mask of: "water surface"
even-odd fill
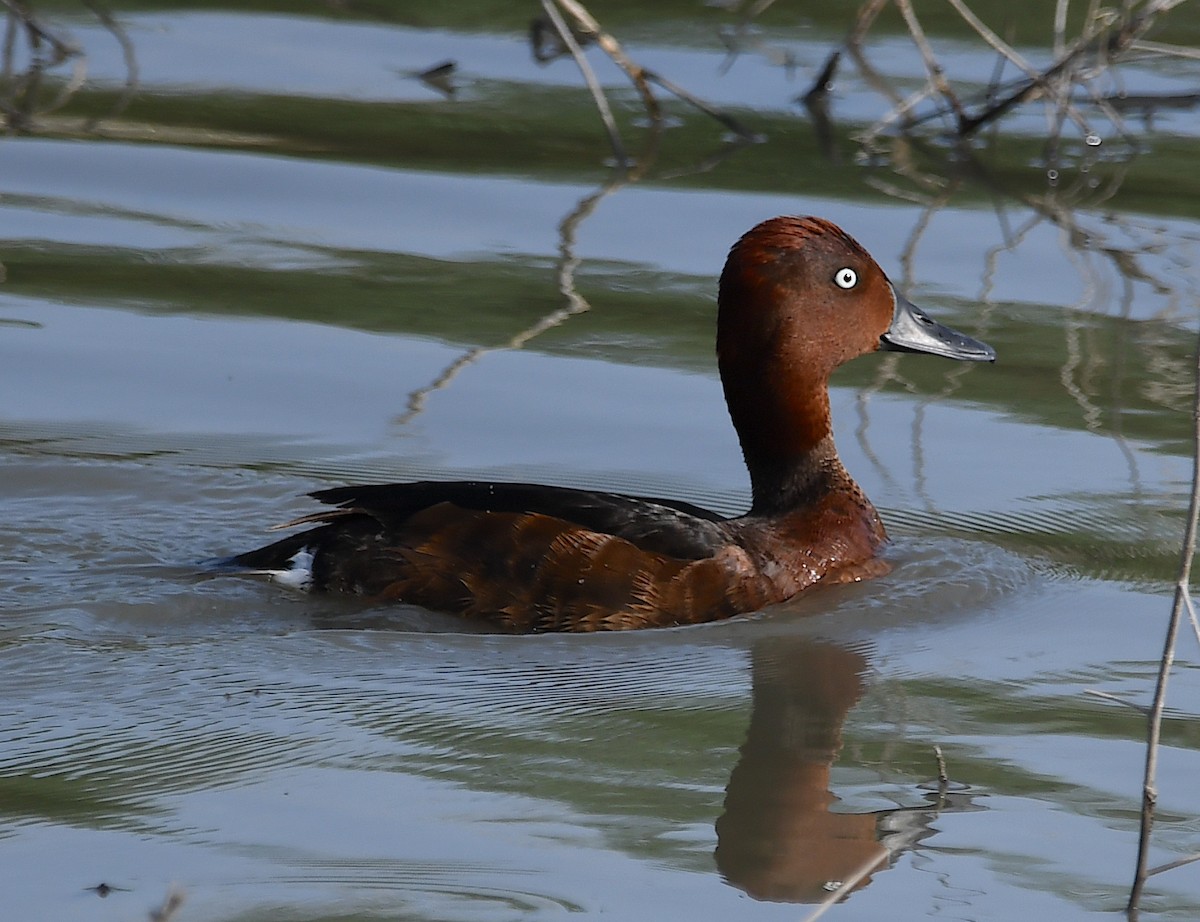
[[[91,55],[92,83],[33,135],[0,141],[0,734],[0,878],[14,919],[142,919],[178,887],[178,920],[529,919],[574,912],[611,918],[795,920],[867,860],[881,863],[829,918],[1088,918],[1122,909],[1134,867],[1144,731],[1140,713],[1092,690],[1144,705],[1156,673],[1188,492],[1198,264],[1193,131],[1170,119],[1133,160],[1083,151],[1057,184],[1048,183],[1031,120],[1019,121],[969,178],[926,155],[941,192],[850,157],[850,137],[879,102],[847,72],[836,95],[843,158],[826,161],[792,98],[805,87],[758,53],[724,71],[715,11],[631,24],[630,48],[674,79],[738,112],[769,138],[703,170],[722,130],[685,110],[641,182],[612,186],[602,135],[569,61],[534,65],[519,21],[397,21],[142,7],[124,19],[141,58],[141,91],[120,116],[107,116],[124,76],[112,37],[81,17],[67,22]],[[213,574],[201,561],[262,543],[268,526],[312,509],[302,493],[334,484],[419,477],[525,479],[677,497],[731,513],[746,507],[749,490],[711,355],[716,276],[729,244],[753,223],[777,213],[817,213],[843,224],[928,312],[997,346],[997,365],[968,367],[915,356],[869,356],[838,372],[832,396],[838,447],[891,530],[890,575],[862,585],[819,589],[780,608],[721,624],[607,637],[502,637],[414,607],[373,608]],[[1196,852],[1199,676],[1188,637],[1170,689],[1153,864]],[[1152,879],[1144,916],[1189,920],[1200,905],[1197,872],[1188,866]],[[797,49],[801,71],[822,61],[840,29],[820,21],[799,32],[768,20],[765,38]],[[460,61],[461,91],[447,99],[409,75],[450,56]],[[900,38],[882,38],[879,55],[905,81],[920,73]],[[563,318],[565,259],[590,310]],[[1132,70],[1137,87],[1178,86],[1187,73]],[[980,70],[960,35],[947,60]],[[91,134],[71,119],[105,114]],[[939,747],[951,784],[937,790]]]

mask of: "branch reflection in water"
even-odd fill
[[[429,384],[415,390],[408,395],[406,411],[395,419],[398,426],[407,425],[423,411],[430,395],[448,386],[460,372],[489,354],[520,349],[540,335],[559,326],[574,316],[591,310],[591,305],[579,292],[576,285],[576,271],[582,261],[576,252],[576,239],[579,227],[589,218],[604,199],[645,177],[655,162],[661,140],[663,125],[660,113],[656,109],[648,125],[643,152],[630,164],[616,163],[601,186],[579,200],[558,225],[558,255],[555,267],[558,287],[565,303],[500,344],[492,346],[478,346],[465,351],[441,371]],[[735,136],[723,142],[718,150],[706,156],[689,169],[680,170],[660,178],[669,179],[711,171],[749,143],[745,138]]]

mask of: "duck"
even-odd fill
[[[879,514],[843,465],[834,444],[828,386],[831,372],[852,359],[879,351],[921,353],[959,361],[994,362],[994,348],[936,321],[902,295],[865,248],[833,222],[814,216],[780,216],[763,221],[741,236],[730,251],[718,283],[716,353],[726,404],[749,473],[751,498],[749,511],[730,518],[685,501],[518,482],[426,481],[334,487],[309,494],[326,507],[279,527],[311,526],[266,546],[224,559],[225,565],[272,578],[298,591],[354,594],[375,603],[403,603],[483,621],[510,632],[591,632],[700,624],[752,613],[818,586],[864,580],[889,571],[880,553],[888,538]]]

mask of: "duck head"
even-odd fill
[[[880,350],[925,353],[965,361],[995,361],[992,347],[934,321],[898,293],[881,268],[860,244],[831,222],[816,217],[777,217],[755,226],[733,246],[720,279],[717,344],[718,361],[727,402],[751,476],[755,512],[801,505],[823,475],[842,470],[832,442],[827,382],[834,369],[857,356]]]

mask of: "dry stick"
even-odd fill
[[[933,748],[937,765],[939,790],[943,794],[949,784],[949,780],[943,752],[939,744],[935,744]]]
[[[745,140],[756,140],[759,136],[741,124],[736,118],[718,110],[702,100],[655,72],[641,67],[641,73],[646,80],[653,82],[682,100],[692,105],[705,114],[716,120]]]
[[[597,43],[627,75],[642,96],[643,102],[648,114],[653,118],[657,118],[659,110],[658,103],[646,80],[644,70],[627,56],[617,40],[603,29],[582,4],[572,0],[552,0],[574,18],[581,28],[595,36]],[[544,6],[550,0],[543,0]]]
[[[971,28],[989,45],[1030,77],[1038,76],[1037,68],[1029,62],[976,16],[962,0],[947,0]],[[1057,47],[1059,35],[1056,31],[1056,56],[1061,56],[1061,49]]]
[[[863,77],[878,92],[892,100],[894,107],[901,105],[901,97],[889,81],[881,75],[867,62],[862,49],[862,42],[878,15],[890,0],[869,0],[859,10],[855,22],[843,43],[843,47],[853,58]]]
[[[1046,90],[1053,79],[1065,71],[1067,67],[1086,50],[1087,44],[1086,39],[1081,37],[1073,46],[1053,64],[1038,76],[1028,78],[1027,82],[1007,97],[992,105],[978,115],[969,117],[960,123],[960,135],[965,137],[972,134],[985,125],[997,119],[1018,105]]]
[[[35,61],[32,67],[53,67],[74,57],[74,63],[71,76],[59,89],[53,101],[41,107],[36,114],[42,115],[52,112],[66,105],[79,89],[85,84],[87,76],[87,57],[82,48],[61,40],[54,45],[55,53],[53,59],[40,65]]]
[[[79,48],[59,38],[37,21],[27,3],[16,0],[0,0],[0,4],[9,11],[9,27],[5,43],[5,73],[8,77],[12,72],[11,63],[18,23],[23,30],[28,47],[31,62],[6,98],[0,98],[0,109],[6,117],[7,128],[25,130],[29,128],[36,110],[44,71],[72,57],[76,57],[76,77],[64,92],[71,93],[82,83],[81,72],[86,72],[81,66],[83,57]],[[49,56],[42,54],[42,43],[48,44],[52,52]]]
[[[1056,57],[1061,56],[1065,47],[1065,33],[1069,0],[1056,0],[1053,33],[1053,52]]]
[[[1054,78],[1061,74],[1079,57],[1092,46],[1092,42],[1099,33],[1089,33],[1082,35],[1044,71],[1033,73],[1008,96],[993,104],[977,116],[964,116],[960,121],[960,135],[965,137],[1004,114],[1017,105],[1046,90]],[[1010,49],[1013,63],[1023,67],[1029,66],[1020,55]],[[993,34],[997,49],[1002,51],[1006,44]],[[937,116],[937,112],[915,121],[914,125]]]
[[[1118,56],[1139,40],[1160,13],[1166,12],[1185,0],[1159,0],[1136,14],[1130,8],[1120,20],[1105,19],[1096,14],[1090,14],[1084,32],[1060,54],[1047,69],[1039,73],[1029,74],[1026,81],[1007,97],[995,103],[976,116],[965,116],[956,99],[948,101],[960,120],[959,136],[968,136],[1030,98],[1044,91],[1086,52],[1102,52],[1111,57]],[[1027,72],[1030,65],[972,14],[961,0],[949,0],[961,16],[990,44]],[[1073,121],[1081,123],[1072,106],[1067,107]],[[941,114],[936,112],[916,122],[924,121]]]
[[[1198,621],[1196,611],[1189,595],[1186,600],[1189,618],[1198,642],[1200,644],[1200,621]]]
[[[7,8],[14,17],[23,25],[31,37],[46,41],[53,46],[57,58],[61,60],[80,53],[80,49],[70,43],[59,38],[39,23],[25,3],[14,0],[0,0],[0,4]]]
[[[1127,908],[1128,913],[1137,912],[1148,874],[1147,868],[1154,811],[1157,799],[1156,774],[1167,683],[1174,657],[1177,636],[1184,609],[1190,606],[1189,584],[1192,560],[1196,550],[1197,524],[1200,517],[1200,343],[1198,343],[1195,394],[1193,409],[1193,469],[1192,486],[1178,578],[1152,705],[1150,709],[1136,872]]]
[[[627,167],[628,159],[616,123],[606,97],[572,32],[563,20],[553,0],[542,0],[542,6],[564,45],[570,52],[582,74],[599,112],[610,141],[617,163],[623,168]]]
[[[841,49],[835,49],[814,81],[809,91],[800,98],[810,118],[818,150],[829,163],[840,162],[839,147],[830,114],[829,101],[829,92],[833,85],[834,75],[841,56]]]
[[[1174,56],[1194,60],[1200,60],[1200,49],[1186,47],[1142,39],[1129,43],[1129,50],[1143,51],[1168,56]]]
[[[843,44],[844,49],[853,59],[863,79],[877,92],[892,102],[894,109],[857,137],[865,147],[871,148],[880,134],[892,123],[901,120],[906,129],[912,124],[909,114],[916,105],[934,92],[933,85],[929,84],[904,100],[896,90],[891,81],[879,73],[867,60],[862,47],[862,42],[878,15],[890,0],[869,0],[859,10],[854,23]]]
[[[890,0],[868,0],[859,10],[856,16],[855,21],[846,40],[847,45],[860,43],[867,33],[882,10]]]
[[[654,71],[649,70],[633,61],[624,51],[619,42],[609,33],[604,31],[583,5],[574,0],[553,0],[575,19],[582,29],[594,35],[597,43],[626,74],[641,94],[648,116],[655,121],[661,118],[658,102],[649,84],[654,83],[718,121],[743,138],[749,140],[755,139],[756,135],[747,129],[736,119],[716,109]]]
[[[1149,717],[1149,709],[1141,705],[1123,699],[1116,695],[1096,689],[1086,688],[1083,693],[1089,695],[1111,701],[1137,711],[1145,717]]]
[[[884,852],[867,860],[850,876],[839,882],[839,886],[817,905],[811,913],[804,918],[803,922],[814,922],[822,916],[834,905],[842,900],[864,879],[883,863],[890,860],[893,852],[884,845]]]
[[[907,98],[898,102],[891,111],[864,132],[858,135],[858,140],[866,146],[873,148],[877,139],[891,124],[899,122],[905,130],[914,127],[925,119],[914,119],[911,115],[913,109],[921,102],[933,94],[934,88],[928,83],[925,88],[914,93]],[[856,60],[865,78],[869,70],[865,66],[865,59],[856,56]]]
[[[1153,876],[1175,868],[1200,861],[1200,852],[1154,867],[1146,872],[1147,877]]]
[[[946,78],[942,67],[937,60],[912,7],[911,0],[894,0],[924,61],[930,80],[953,110],[961,127],[966,116],[961,104]]]

